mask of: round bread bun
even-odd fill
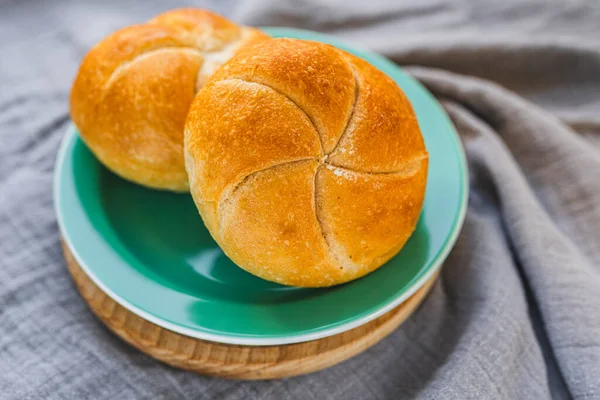
[[[238,266],[264,279],[291,286],[318,287],[339,284],[358,278],[378,268],[401,249],[415,228],[423,204],[428,168],[428,154],[412,107],[405,95],[389,77],[365,61],[326,44],[292,39],[272,39],[244,49],[216,72],[192,103],[185,127],[185,155],[191,193],[205,224],[224,251]]]
[[[86,144],[101,162],[121,177],[148,187],[177,191],[188,191],[188,184],[183,155],[183,129],[188,109],[196,93],[216,70],[243,46],[268,37],[255,29],[239,26],[218,15],[199,9],[177,9],[160,15],[144,24],[127,27],[112,34],[93,48],[84,58],[72,88],[70,102],[71,116]]]

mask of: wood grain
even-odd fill
[[[64,243],[63,248],[68,268],[80,293],[95,315],[118,336],[141,351],[172,366],[190,370],[201,374],[231,378],[252,380],[281,378],[309,373],[329,367],[356,355],[383,339],[402,323],[417,307],[423,300],[431,288],[437,277],[437,273],[409,299],[391,311],[366,324],[343,333],[309,342],[275,346],[246,346],[217,343],[188,337],[160,327],[134,314],[118,304],[97,287],[80,267]]]

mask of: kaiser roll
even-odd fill
[[[183,129],[188,109],[196,93],[219,66],[246,44],[264,39],[265,35],[254,29],[239,26],[218,15],[200,9],[180,9],[164,13],[142,25],[133,26],[117,31],[98,44],[85,56],[73,85],[70,101],[71,116],[83,139],[100,161],[117,174],[129,180],[153,188],[181,191],[189,190],[183,156]]]
[[[330,286],[358,278],[381,266],[401,249],[415,228],[424,198],[428,165],[428,154],[411,105],[399,87],[386,75],[365,61],[328,45],[314,42],[289,39],[273,39],[246,48],[219,69],[200,92],[190,108],[185,127],[185,155],[192,196],[208,229],[227,255],[240,267],[262,278],[287,285],[309,287]]]

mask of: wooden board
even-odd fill
[[[118,304],[97,287],[79,266],[64,243],[63,248],[68,268],[82,297],[97,317],[117,335],[130,344],[147,354],[170,365],[203,374],[231,378],[252,380],[281,378],[309,373],[329,367],[356,355],[383,339],[402,323],[417,307],[423,300],[437,278],[437,274],[432,278],[408,300],[388,313],[364,325],[334,336],[302,343],[273,346],[252,346],[232,345],[206,341],[182,335],[158,326],[136,315]]]

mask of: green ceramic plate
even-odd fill
[[[351,283],[327,289],[306,289],[286,287],[257,278],[239,268],[225,256],[206,230],[190,196],[150,190],[122,180],[104,168],[88,150],[73,127],[67,133],[58,156],[55,175],[55,204],[60,230],[68,246],[83,269],[98,286],[125,308],[162,327],[193,337],[219,342],[249,345],[273,345],[313,340],[345,331],[376,318],[408,298],[440,267],[455,241],[463,221],[467,199],[467,172],[463,150],[454,128],[438,103],[421,85],[383,57],[351,48],[330,37],[311,32],[284,28],[264,28],[272,36],[300,38],[330,43],[367,60],[387,74],[404,90],[414,106],[430,155],[429,174],[424,208],[417,229],[400,254],[372,274]]]

